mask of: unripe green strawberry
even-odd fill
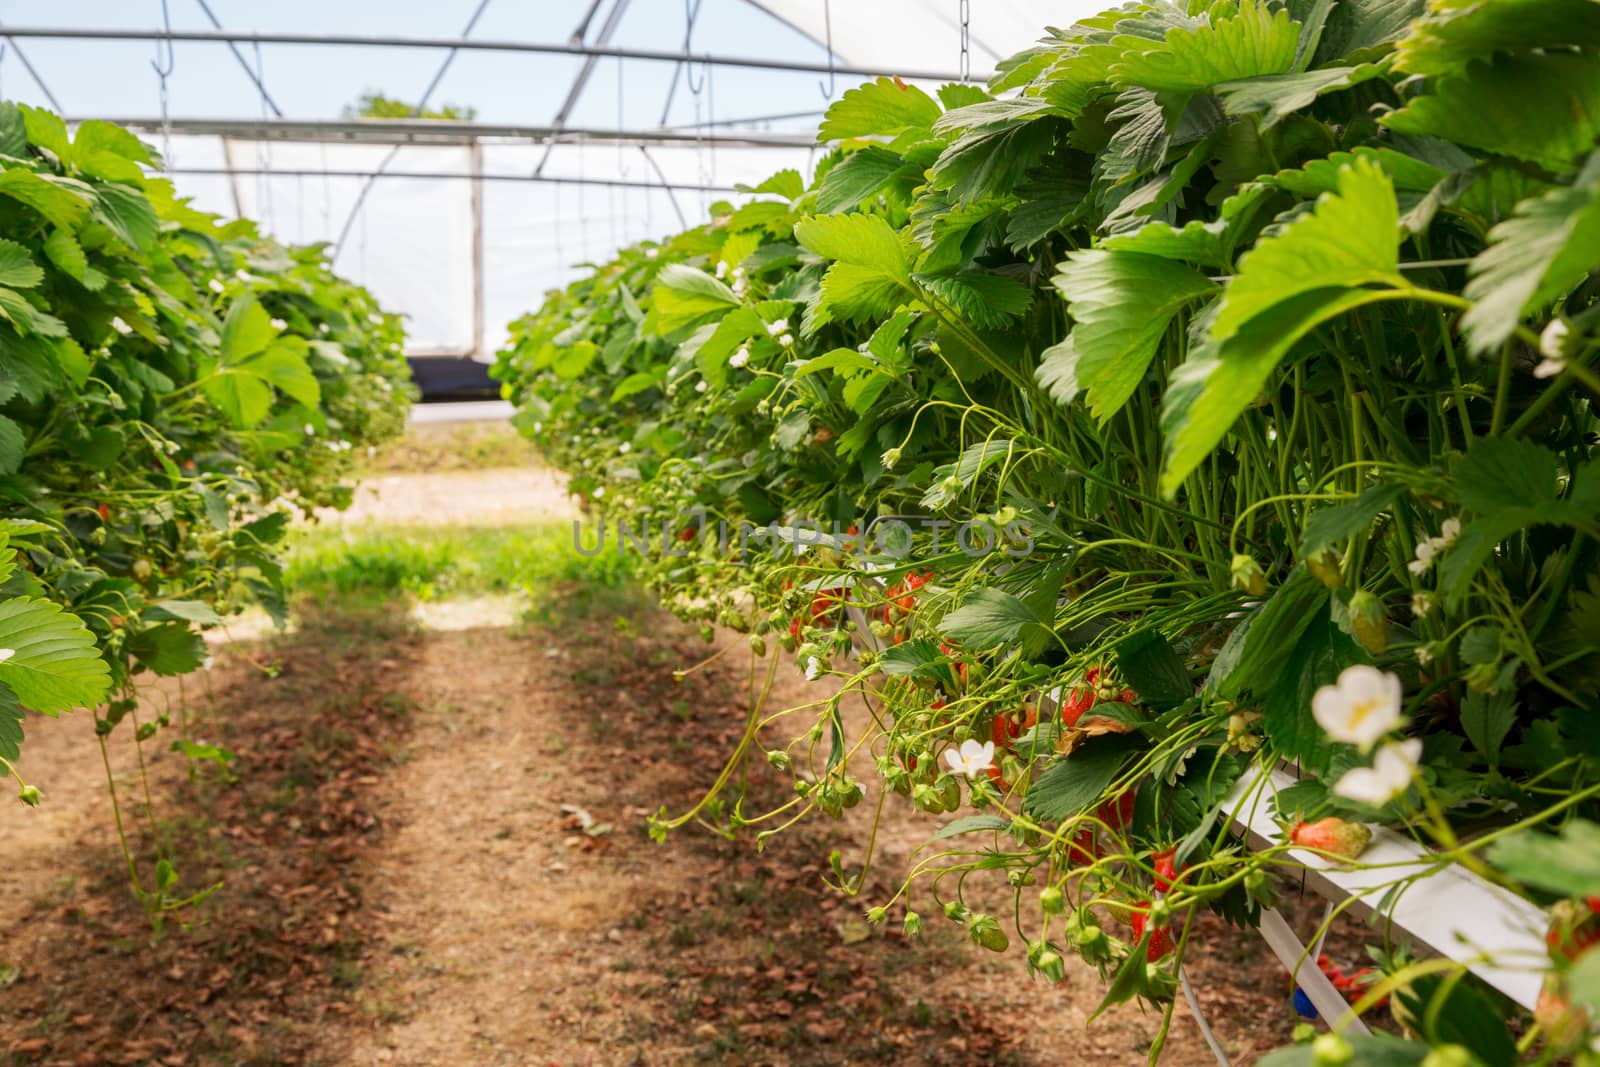
[[[1041,953],[1035,965],[1040,972],[1049,980],[1055,983],[1065,982],[1065,971],[1064,962],[1059,954],[1049,949]]]
[[[1290,831],[1289,839],[1292,844],[1332,854],[1348,860],[1357,859],[1371,841],[1372,831],[1363,824],[1347,822],[1336,817],[1328,817],[1313,823],[1297,822]]]
[[[23,785],[19,791],[19,800],[26,805],[32,807],[38,807],[42,800],[42,793],[37,787],[30,785]]]
[[[912,798],[914,803],[918,808],[933,814],[938,814],[947,810],[940,795],[940,791],[933,786],[925,783],[919,783],[912,788]]]
[[[937,784],[941,800],[946,811],[953,811],[959,808],[961,804],[961,795],[959,783],[953,775],[943,775]]]
[[[992,951],[1004,952],[1009,946],[1009,938],[993,916],[974,912],[968,919],[968,933],[974,942]]]
[[[1236,554],[1231,561],[1232,582],[1234,586],[1252,596],[1260,596],[1265,593],[1267,586],[1266,575],[1254,558],[1244,554]]]
[[[1272,907],[1275,903],[1275,898],[1269,878],[1263,870],[1257,868],[1248,872],[1243,879],[1243,886],[1249,899],[1253,902],[1263,907]]]
[[[903,931],[906,936],[916,936],[920,934],[922,930],[922,923],[920,915],[913,911],[908,910],[903,920]]]
[[[1388,621],[1381,601],[1369,591],[1362,589],[1352,595],[1348,608],[1352,627],[1356,636],[1369,653],[1380,657],[1388,648]]]
[[[1039,898],[1041,909],[1047,914],[1055,915],[1062,913],[1064,906],[1064,898],[1061,890],[1058,886],[1050,885],[1041,890]]]
[[[791,765],[791,760],[787,752],[783,750],[770,750],[766,753],[766,757],[770,765],[778,769],[786,769]]]
[[[1318,553],[1305,559],[1305,564],[1309,572],[1328,588],[1337,590],[1343,583],[1340,558],[1330,549],[1324,549]]]
[[[702,623],[699,629],[699,635],[702,641],[707,644],[715,643],[715,629],[710,623]]]
[[[1456,1044],[1451,1044],[1433,1048],[1422,1061],[1420,1067],[1471,1067],[1476,1061],[1468,1049]]]
[[[1313,1067],[1345,1067],[1354,1060],[1354,1048],[1347,1039],[1336,1033],[1325,1033],[1319,1035],[1311,1044]]]
[[[953,901],[944,902],[943,908],[946,918],[955,922],[964,922],[969,914],[969,910],[959,901]]]
[[[751,634],[748,640],[748,643],[752,653],[758,657],[764,657],[767,653],[767,644],[763,637],[758,634]]]
[[[1074,944],[1081,958],[1091,965],[1098,965],[1109,961],[1112,956],[1112,948],[1110,940],[1099,926],[1087,923],[1079,928],[1074,938]]]

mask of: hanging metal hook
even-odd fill
[[[172,31],[167,0],[161,0],[164,31],[168,35],[165,39],[156,41],[156,58],[151,64],[156,73],[163,81],[172,74],[175,68],[175,58],[173,44],[170,35]],[[165,49],[165,59],[163,63],[162,54],[163,45]]]
[[[683,49],[685,56],[684,71],[685,81],[691,93],[697,96],[702,92],[705,84],[705,74],[703,69],[699,85],[694,82],[692,61],[688,58],[691,53],[691,39],[697,12],[697,5],[691,8],[691,0],[684,1],[686,25]]]
[[[836,76],[834,69],[835,56],[832,44],[831,27],[831,0],[824,0],[825,38],[825,44],[828,55],[828,80],[825,87],[819,79],[818,86],[824,100],[831,100],[835,92]]]

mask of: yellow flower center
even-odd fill
[[[1377,711],[1384,702],[1380,699],[1374,698],[1353,703],[1349,722],[1351,727],[1358,727],[1368,717]]]

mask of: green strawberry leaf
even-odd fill
[[[37,712],[53,715],[76,707],[96,705],[103,699],[110,685],[110,669],[96,648],[94,637],[77,618],[51,602],[25,597],[0,602],[0,652],[11,652],[0,661],[0,679],[24,705]]]

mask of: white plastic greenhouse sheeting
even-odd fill
[[[336,262],[339,272],[371,288],[385,306],[407,315],[410,354],[490,354],[506,340],[506,323],[542,303],[544,292],[571,281],[576,263],[602,261],[624,244],[680,230],[673,196],[689,225],[705,219],[710,203],[733,194],[680,190],[670,196],[663,190],[488,180],[482,181],[483,337],[476,337],[472,182],[463,178],[384,178],[376,180]],[[293,244],[336,240],[365,182],[358,178],[276,174],[200,175],[179,173],[174,178],[180,194],[192,197],[197,207],[229,217],[241,215],[259,220],[266,231]],[[173,168],[362,172],[376,169],[392,149],[383,145],[243,141],[209,136],[173,136],[169,148]],[[652,147],[650,153],[669,181],[698,185],[754,184],[784,166],[808,172],[812,153],[805,149],[701,148],[691,145]],[[655,182],[654,171],[637,147],[556,147],[542,171],[547,176]],[[470,174],[471,156],[468,147],[403,146],[384,170],[391,174]],[[484,143],[483,174],[531,175],[546,149],[525,143]]]
[[[752,4],[781,19],[821,44],[831,39],[835,53],[847,63],[884,69],[957,69],[960,33],[959,0],[865,0],[853,3],[830,0],[749,0]],[[1064,27],[1113,5],[1112,0],[971,0],[969,23],[970,70],[975,74],[991,73],[999,61],[1034,44],[1049,26]]]

